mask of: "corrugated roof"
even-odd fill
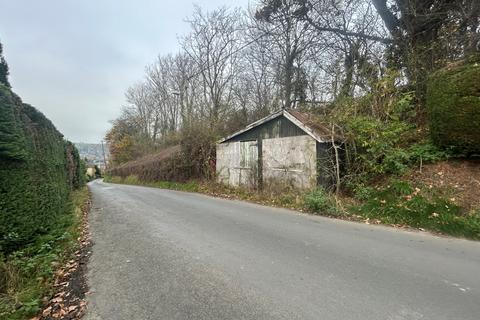
[[[296,110],[280,110],[250,124],[244,128],[218,141],[218,143],[222,143],[250,130],[278,117],[283,116],[292,122],[313,138],[319,142],[330,142],[331,140],[332,132],[329,127],[321,123],[315,115],[308,113],[300,112]],[[335,133],[335,140],[340,140],[340,136]]]

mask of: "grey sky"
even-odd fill
[[[145,65],[153,62],[158,54],[174,53],[178,51],[178,37],[188,32],[188,24],[183,21],[193,12],[193,2],[209,10],[223,5],[231,7],[248,7],[249,0],[210,0],[206,1],[178,0],[41,0],[0,0],[0,40],[4,47],[4,53],[10,68],[10,81],[14,91],[22,97],[23,101],[33,105],[44,113],[68,139],[77,142],[99,142],[110,126],[109,121],[119,115],[126,88],[142,77]]]

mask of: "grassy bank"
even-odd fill
[[[79,247],[78,239],[81,233],[82,213],[88,204],[89,194],[87,186],[72,192],[70,204],[67,211],[58,219],[56,224],[47,234],[43,235],[32,244],[7,256],[0,256],[0,319],[26,319],[36,314],[39,310],[44,300],[49,298],[53,292],[53,283],[56,270],[66,262],[74,257],[74,253]]]
[[[337,197],[321,189],[305,192],[294,190],[265,190],[260,192],[243,188],[234,188],[222,185],[209,181],[194,181],[186,183],[160,182],[143,182],[133,175],[126,178],[114,177],[106,177],[105,182],[146,186],[192,192],[198,192],[224,198],[245,200],[261,204],[292,209],[304,212],[350,220],[360,221],[370,224],[383,224],[398,227],[409,227],[424,230],[428,230],[435,233],[480,240],[480,211],[476,209],[468,213],[462,213],[462,208],[429,186],[414,187],[411,183],[403,180],[393,179],[381,186],[373,187],[366,187],[360,190],[352,197],[342,196]]]

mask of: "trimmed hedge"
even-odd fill
[[[480,153],[480,56],[476,56],[469,59],[447,67],[436,72],[430,76],[428,84],[427,97],[427,106],[429,114],[431,136],[435,144],[441,147],[453,149],[456,152],[468,154],[476,153]]]
[[[68,213],[69,205],[69,194],[72,189],[80,187],[83,183],[83,174],[78,153],[71,143],[64,140],[62,135],[46,117],[32,106],[22,103],[21,99],[5,86],[0,84],[0,251],[6,254],[35,241],[37,237],[48,232],[55,224],[60,216]]]
[[[25,159],[26,155],[27,155],[24,149],[24,133],[20,127],[20,123],[18,120],[18,109],[16,106],[21,104],[21,99],[10,91],[4,86],[0,84],[0,158],[21,160]]]

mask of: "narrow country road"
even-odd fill
[[[88,283],[93,294],[89,296],[86,320],[109,319],[119,320],[147,319],[284,319],[347,320],[351,319],[380,320],[426,319],[441,320],[480,320],[480,243],[440,237],[301,214],[287,210],[271,208],[243,202],[217,199],[202,195],[134,186],[117,185],[95,181],[89,185],[94,197],[90,221],[94,244],[88,268]]]

